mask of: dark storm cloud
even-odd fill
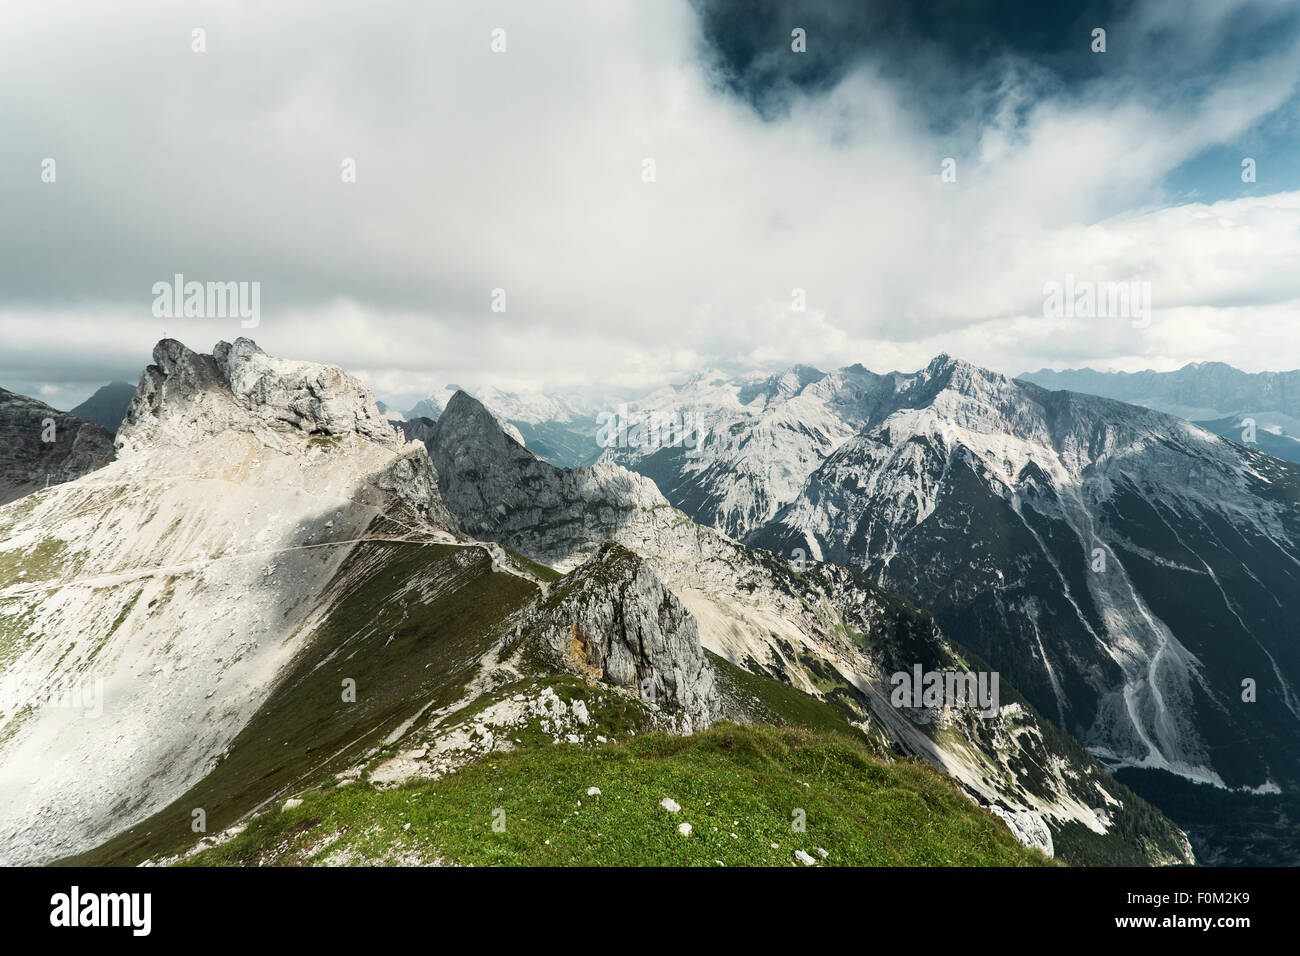
[[[1101,0],[1026,3],[1022,0],[911,0],[867,0],[849,3],[827,0],[694,0],[718,84],[771,120],[786,114],[792,93],[825,93],[865,63],[907,92],[910,107],[923,111],[935,131],[947,130],[976,114],[997,109],[1008,70],[1018,66],[1020,83],[1030,79],[1038,94],[1083,95],[1096,81],[1138,80],[1150,94],[1191,95],[1220,80],[1232,65],[1274,54],[1288,45],[1300,21],[1300,5],[1261,0],[1244,10],[1219,5],[1225,15],[1217,22],[1212,2],[1145,5]],[[791,31],[798,26],[807,32],[807,53],[791,57]],[[1091,50],[1093,28],[1106,29],[1106,59],[1099,59]]]

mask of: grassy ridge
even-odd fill
[[[192,858],[196,865],[444,862],[483,865],[791,865],[799,849],[826,865],[1048,865],[1045,857],[1020,845],[1003,825],[973,805],[941,774],[920,763],[882,761],[862,743],[833,732],[724,723],[688,738],[655,733],[596,748],[557,744],[495,754],[442,779],[381,792],[362,784],[308,794],[302,806],[257,817],[239,837]],[[666,796],[682,806],[673,814],[659,805]],[[792,829],[797,810],[806,817],[806,831]],[[692,825],[689,837],[678,832],[681,822]],[[493,820],[504,820],[504,830],[494,830]]]

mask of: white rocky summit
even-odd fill
[[[435,474],[423,445],[407,442],[380,415],[370,394],[356,379],[334,368],[272,359],[247,339],[202,355],[171,339],[159,342],[118,436],[118,459],[100,470],[0,508],[0,555],[21,554],[21,574],[0,560],[0,624],[9,655],[3,675],[9,687],[103,687],[103,715],[93,720],[62,708],[26,709],[23,700],[5,700],[0,717],[0,862],[38,862],[85,850],[161,808],[202,778],[254,713],[294,654],[309,641],[324,609],[335,597],[328,584],[380,515],[400,513],[429,533],[453,539],[455,522],[438,498]]]

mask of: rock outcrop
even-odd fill
[[[398,495],[439,526],[455,527],[457,523],[438,498],[437,477],[424,445],[407,441],[399,429],[383,417],[371,392],[360,380],[336,367],[270,357],[248,338],[238,338],[234,343],[218,342],[211,356],[194,352],[175,339],[162,339],[153,350],[154,364],[147,367],[115,440],[119,455],[128,458],[145,448],[188,447],[227,431],[252,434],[262,445],[293,455],[307,448],[330,448],[351,436],[399,454],[385,469],[370,476],[375,486]]]
[[[714,670],[703,651],[695,619],[641,558],[619,545],[607,542],[591,558],[564,578],[543,598],[525,629],[525,636],[548,664],[564,671],[600,679],[634,693],[681,718],[679,728],[687,732],[706,728],[718,715],[719,697]]]
[[[483,539],[510,541],[527,538],[531,554],[558,567],[572,566],[593,552],[597,543],[616,536],[630,524],[643,524],[654,509],[672,510],[653,482],[620,466],[603,462],[587,468],[561,469],[539,459],[510,434],[487,408],[465,392],[456,392],[435,424],[425,420],[407,423],[407,435],[420,437],[426,444],[439,476],[439,493],[467,532]]]
[[[227,428],[256,431],[267,444],[282,445],[276,436],[285,432],[332,437],[354,434],[382,445],[397,447],[405,441],[380,412],[370,391],[357,379],[335,367],[269,357],[251,340],[241,337],[233,343],[219,342],[211,355],[196,353],[174,339],[162,339],[153,350],[154,363],[146,368],[116,440],[119,452],[126,453],[145,445],[186,445]]]
[[[986,807],[1004,822],[1020,842],[1027,847],[1040,849],[1047,857],[1054,857],[1054,848],[1051,832],[1043,818],[1042,814],[1035,811],[1009,811],[996,805]]]
[[[104,466],[114,459],[113,437],[100,426],[67,413],[58,411],[37,400],[0,389],[0,506],[41,488],[73,480]]]

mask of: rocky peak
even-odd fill
[[[925,396],[930,399],[944,391],[952,391],[968,397],[984,398],[1010,389],[1013,383],[1008,377],[953,357],[945,353],[941,353],[931,360],[925,369],[916,375],[912,386],[915,394]]]
[[[408,502],[434,523],[449,528],[456,524],[437,494],[438,477],[423,445],[407,441],[401,430],[384,418],[371,392],[356,378],[335,367],[270,357],[250,339],[240,338],[233,343],[218,342],[211,356],[195,352],[172,338],[158,342],[117,435],[116,446],[123,458],[162,448],[187,448],[228,431],[252,434],[265,447],[291,456],[335,446],[340,439],[355,435],[372,454],[340,458],[339,465],[359,482],[367,482]]]
[[[371,393],[359,380],[335,367],[275,358],[266,354],[252,340],[240,337],[234,343],[218,342],[210,356],[194,352],[175,339],[162,339],[153,350],[154,363],[146,368],[116,440],[119,451],[128,452],[150,444],[186,445],[228,428],[256,431],[269,444],[278,445],[274,432],[332,436],[351,434],[398,449],[404,441],[379,410]]]
[[[454,431],[458,437],[476,436],[483,440],[504,447],[508,444],[508,437],[492,414],[481,402],[462,390],[457,390],[449,401],[436,422],[438,433],[448,435]]]
[[[632,692],[678,717],[685,732],[706,728],[718,716],[719,700],[715,673],[702,648],[695,619],[638,555],[613,542],[602,545],[596,553],[554,586],[548,596],[540,600],[524,630],[525,638],[551,666],[579,675],[597,678]]]
[[[445,433],[456,432],[460,438],[467,439],[473,436],[480,436],[496,446],[506,448],[511,443],[524,447],[525,440],[517,428],[491,411],[481,401],[458,388],[437,420],[438,428]]]
[[[541,460],[505,431],[503,426],[481,402],[463,392],[456,393],[437,422],[406,423],[406,435],[424,440],[437,472],[440,495],[466,531],[481,538],[506,541],[541,560],[564,563],[577,554],[589,554],[592,543],[611,538],[619,527],[637,520],[646,510],[668,504],[652,481],[613,463],[600,463],[588,468],[563,469]]]

